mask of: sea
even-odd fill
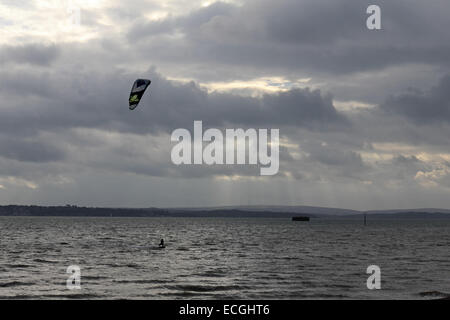
[[[421,220],[403,219],[369,220],[365,227],[362,221],[350,220],[313,219],[309,222],[294,222],[289,219],[267,218],[147,218],[29,217],[0,217],[0,299],[270,299],[435,299],[448,298],[450,293],[450,220]],[[368,266],[378,266],[379,288],[368,288]],[[157,248],[161,238],[165,240],[165,249]]]

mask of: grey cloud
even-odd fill
[[[101,75],[93,75],[88,78],[77,78],[77,73],[67,75],[56,73],[50,74],[39,72],[30,74],[24,73],[19,74],[3,73],[2,80],[3,92],[11,99],[13,93],[17,100],[13,99],[11,105],[0,120],[1,131],[20,135],[33,134],[40,131],[66,130],[75,127],[95,128],[125,132],[144,133],[161,131],[168,132],[178,127],[191,127],[194,120],[203,120],[206,126],[216,127],[229,126],[258,127],[301,126],[313,129],[336,130],[349,126],[345,117],[337,112],[333,105],[331,96],[323,95],[318,90],[298,89],[259,98],[235,96],[230,94],[208,93],[194,83],[178,84],[165,79],[154,71],[150,71],[153,82],[136,112],[130,112],[127,108],[127,101],[131,83],[135,80],[128,75],[117,73]],[[33,101],[33,108],[24,107],[25,101]],[[48,79],[41,82],[37,79]],[[29,94],[33,95],[26,100]]]
[[[183,84],[169,81],[153,69],[146,73],[152,75],[152,85],[138,109],[133,112],[128,111],[126,104],[131,83],[134,79],[120,71],[93,74],[86,78],[83,72],[63,73],[49,73],[41,84],[44,88],[30,90],[33,94],[23,96],[6,85],[0,95],[17,95],[18,100],[3,110],[0,120],[0,130],[5,136],[16,137],[17,144],[10,142],[8,146],[9,152],[2,155],[11,160],[42,162],[54,161],[112,173],[123,172],[160,177],[195,178],[237,174],[251,176],[258,172],[258,167],[173,167],[169,162],[170,146],[154,153],[166,155],[164,159],[141,153],[142,144],[132,146],[124,140],[115,147],[102,149],[102,141],[78,136],[71,130],[95,129],[102,133],[113,132],[154,135],[160,133],[167,134],[176,128],[181,127],[192,130],[193,120],[204,120],[204,127],[280,128],[282,134],[292,142],[298,142],[302,151],[307,152],[310,156],[296,161],[286,148],[281,148],[280,176],[290,172],[293,177],[306,181],[317,181],[323,179],[347,179],[363,181],[372,178],[378,170],[363,163],[360,153],[369,143],[384,141],[415,143],[419,137],[423,143],[442,145],[447,144],[446,140],[436,141],[436,129],[417,130],[413,124],[408,124],[408,129],[399,126],[394,117],[385,118],[383,109],[368,110],[356,116],[348,118],[334,108],[331,95],[323,94],[318,90],[296,89],[276,94],[268,94],[259,98],[238,96],[226,93],[209,93],[202,89],[194,82]],[[404,159],[400,157],[388,166],[378,166],[389,172],[397,172],[396,176],[411,177],[417,168],[423,168],[422,163],[403,174],[399,170]],[[52,142],[35,137],[36,149],[25,142],[43,132],[53,135]],[[30,71],[31,85],[46,72],[35,70],[36,74]],[[15,83],[13,75],[9,74],[3,81]],[[77,150],[68,153],[63,143]],[[75,161],[80,156],[86,160]],[[28,91],[25,80],[23,89]],[[26,107],[31,102],[33,107]]]
[[[149,157],[141,152],[142,145],[132,146],[124,142],[108,149],[102,149],[103,142],[77,134],[76,130],[96,130],[100,132],[116,132],[140,135],[170,134],[172,130],[180,127],[192,130],[194,120],[203,120],[204,130],[210,127],[225,128],[281,128],[281,135],[303,128],[307,131],[346,131],[352,124],[334,108],[331,95],[324,95],[318,90],[296,89],[276,94],[268,94],[261,97],[244,97],[226,93],[208,93],[193,82],[185,84],[169,81],[152,69],[148,71],[153,82],[138,108],[132,112],[128,110],[127,101],[133,78],[118,71],[102,74],[96,73],[86,78],[83,72],[61,73],[37,69],[26,72],[1,71],[1,83],[0,98],[12,100],[3,110],[0,119],[0,133],[6,138],[0,142],[0,156],[16,161],[73,163],[81,166],[83,162],[70,160],[79,158],[81,154],[102,155],[97,158],[92,156],[84,156],[86,167],[155,176],[203,177],[232,174],[254,175],[258,168],[222,166],[195,168],[176,168],[170,165],[170,148],[154,152],[166,155],[164,159]],[[293,160],[284,148],[280,152],[283,161]],[[171,144],[168,135],[165,145]]]
[[[59,47],[55,45],[51,45],[35,44],[31,44],[12,46],[3,46],[0,50],[0,64],[3,64],[11,62],[15,63],[37,65],[43,66],[47,66],[51,64],[54,60],[58,58],[60,51]]]
[[[46,71],[42,72],[34,73],[27,72],[13,71],[4,70],[1,74],[0,81],[0,91],[8,94],[9,95],[13,95],[21,97],[26,97],[34,95],[34,96],[47,97],[51,96],[52,93],[51,80],[52,75]]]
[[[154,10],[164,10],[164,3],[160,1],[156,0],[128,0],[127,2],[119,1],[115,1],[109,4],[102,12],[109,16],[112,20],[117,21],[133,21],[138,17],[146,13],[151,12]]]
[[[407,92],[389,97],[385,103],[381,105],[382,110],[383,110],[389,114],[394,114],[406,116],[418,124],[425,124],[431,122],[450,122],[450,75],[447,75],[435,86],[428,90],[424,90],[415,88],[410,88]]]
[[[145,38],[160,34],[170,34],[178,30],[185,33],[187,29],[194,30],[209,22],[216,17],[224,15],[228,15],[236,9],[234,5],[220,2],[216,2],[208,6],[201,8],[186,15],[179,17],[170,16],[163,19],[148,21],[144,18],[140,18],[134,21],[133,25],[127,34],[128,40],[132,42],[141,41]]]
[[[227,72],[227,68],[234,68],[234,75],[242,73],[242,67],[252,73],[256,67],[263,73],[287,73],[291,72],[341,74],[378,70],[390,67],[411,64],[449,65],[450,45],[449,34],[442,31],[450,28],[450,23],[445,13],[448,3],[438,0],[432,7],[421,1],[377,1],[382,8],[383,31],[368,31],[365,25],[367,15],[365,10],[372,2],[351,0],[333,1],[264,1],[246,1],[242,7],[233,7],[223,4],[216,4],[188,14],[184,17],[171,18],[142,25],[142,20],[137,21],[130,34],[134,34],[139,27],[144,38],[137,42],[133,40],[139,51],[154,59],[181,65],[189,65],[205,76],[214,76],[201,69],[200,65],[209,64],[215,65],[216,71]],[[164,33],[172,33],[175,29],[185,36],[178,40],[164,38]],[[162,37],[153,37],[146,40],[145,35],[162,34]],[[433,19],[424,18],[432,15]]]
[[[385,179],[396,179],[403,182],[408,181],[410,183],[414,183],[414,178],[418,171],[428,171],[432,167],[425,162],[420,160],[414,155],[410,156],[406,156],[401,154],[394,157],[391,162],[380,167],[385,171],[379,174],[382,176],[387,178]],[[386,177],[386,173],[390,173],[390,177]]]
[[[147,19],[139,19],[135,21],[133,27],[127,32],[127,37],[130,42],[136,42],[141,41],[142,38],[154,36],[154,35],[172,33],[175,28],[175,23],[171,18],[167,18],[156,21],[147,22]]]
[[[363,180],[372,169],[363,162],[359,154],[369,142],[390,141],[416,142],[417,138],[426,139],[425,130],[416,131],[413,124],[408,130],[398,127],[394,117],[388,123],[382,118],[383,114],[370,110],[360,117],[347,118],[333,107],[332,95],[322,95],[319,90],[296,89],[276,94],[265,95],[261,98],[243,97],[225,93],[208,93],[197,86],[194,82],[183,84],[169,81],[151,69],[153,83],[139,108],[132,112],[127,109],[126,101],[133,78],[128,75],[117,72],[93,75],[87,79],[75,72],[68,78],[60,74],[47,75],[47,81],[41,83],[46,89],[32,91],[34,95],[21,97],[25,100],[3,111],[0,121],[2,134],[17,137],[17,144],[10,143],[4,157],[24,161],[63,161],[77,157],[77,153],[68,154],[57,144],[48,145],[40,150],[43,141],[36,140],[36,149],[22,142],[41,132],[48,132],[56,136],[57,141],[79,148],[80,154],[93,150],[100,152],[101,158],[86,158],[85,166],[105,170],[127,172],[155,176],[204,177],[229,174],[254,175],[258,168],[229,168],[225,167],[177,168],[170,166],[168,158],[171,150],[167,149],[157,152],[166,154],[166,158],[149,160],[148,156],[139,152],[140,144],[132,148],[124,142],[119,149],[101,150],[102,141],[78,139],[71,129],[82,128],[126,133],[145,134],[169,133],[176,128],[181,127],[192,130],[193,120],[203,120],[205,127],[281,128],[281,133],[293,141],[299,141],[302,150],[310,154],[307,160],[295,161],[286,148],[281,149],[281,174],[288,172],[303,179],[319,179],[325,172],[342,177]],[[444,141],[425,140],[421,143],[443,145]],[[34,101],[32,109],[24,109],[24,101]],[[429,137],[436,138],[436,131],[430,129]],[[400,166],[401,157],[392,166]],[[42,78],[39,72],[31,79]],[[9,76],[2,79],[12,80]]]
[[[320,162],[327,165],[338,166],[347,165],[351,166],[354,170],[358,170],[364,166],[360,155],[353,151],[334,149],[336,148],[327,148],[323,147],[315,153],[314,152],[312,159]]]
[[[10,137],[8,138],[0,137],[0,157],[27,162],[46,162],[63,160],[64,154],[62,150],[52,145],[38,139],[23,139]]]
[[[413,155],[411,156],[398,155],[393,159],[393,163],[403,165],[416,164],[421,162],[417,157]]]
[[[94,11],[95,10],[89,10],[85,8],[81,8],[80,15],[80,23],[84,26],[94,27],[98,28],[101,27],[105,27],[105,25],[100,22],[101,18],[102,18],[102,14]]]
[[[293,134],[289,136],[290,141],[298,143],[298,151],[302,152],[304,156],[297,160],[291,159],[288,161],[284,161],[280,168],[286,172],[290,172],[295,178],[309,181],[332,180],[338,181],[343,179],[346,180],[354,180],[361,181],[366,180],[368,175],[372,170],[371,166],[365,163],[360,154],[361,148],[348,142],[342,141],[342,138],[331,135],[324,136],[319,133],[309,133],[303,132],[301,133]],[[346,134],[348,140],[351,140],[350,135]]]

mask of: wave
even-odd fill
[[[94,276],[84,275],[81,277],[85,280],[97,280],[108,279],[108,277],[104,276]]]
[[[143,268],[142,266],[134,263],[126,263],[122,264],[116,263],[106,263],[102,265],[104,266],[116,268],[121,268],[125,267],[127,268],[138,269]]]
[[[34,261],[32,262],[43,263],[58,264],[59,262],[60,261],[55,261],[43,259],[37,258],[32,260]]]
[[[33,265],[21,264],[8,264],[4,265],[4,266],[6,270],[12,268],[27,268],[34,267]]]
[[[192,292],[208,292],[223,291],[236,290],[249,289],[248,287],[236,285],[223,286],[205,285],[172,285],[170,286],[165,286],[166,290],[167,289]]]
[[[25,286],[30,286],[34,285],[34,283],[26,282],[14,281],[10,281],[12,282],[0,283],[0,287],[4,287],[2,288],[8,287]]]
[[[162,296],[171,297],[177,296],[175,297],[195,297],[200,296],[203,294],[196,292],[192,292],[184,291],[186,292],[182,292],[166,293],[161,293],[158,295]]]
[[[82,294],[83,293],[75,293],[73,294],[65,294],[57,295],[59,294],[49,295],[44,295],[40,296],[40,298],[49,299],[82,299],[99,298],[102,296],[100,295],[86,293]]]
[[[217,271],[219,272],[209,272],[193,274],[196,276],[202,277],[215,278],[225,277],[228,275],[224,272],[223,272]]]
[[[113,280],[113,282],[118,283],[125,283],[142,284],[163,284],[168,282],[170,282],[166,280],[148,279],[137,279],[135,280]]]

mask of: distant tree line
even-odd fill
[[[154,208],[141,208],[137,209],[129,208],[112,208],[90,207],[80,207],[71,205],[61,206],[36,206],[8,205],[6,206],[0,206],[0,216],[63,216],[72,217],[76,216],[91,217],[155,217],[167,215],[168,211],[164,209]]]

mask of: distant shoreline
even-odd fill
[[[404,210],[392,211],[394,210],[360,212],[354,211],[350,213],[346,213],[344,209],[328,209],[312,207],[287,207],[277,210],[270,208],[257,207],[253,208],[244,207],[228,208],[182,208],[178,209],[152,208],[116,208],[94,207],[80,207],[71,205],[61,206],[42,206],[9,205],[5,206],[0,206],[0,216],[22,216],[45,217],[204,217],[239,218],[291,218],[298,215],[311,218],[326,219],[346,219],[355,220],[362,219],[365,214],[370,219],[450,219],[450,213],[443,209],[441,212],[437,209],[416,211],[420,209],[410,210]]]

